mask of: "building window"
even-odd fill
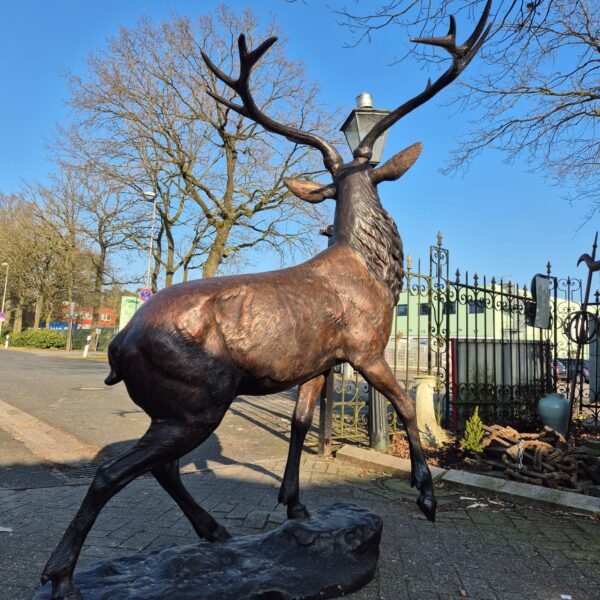
[[[446,301],[445,303],[444,310],[444,314],[447,315],[452,315],[456,314],[456,302],[452,301]]]
[[[423,316],[429,316],[430,312],[430,305],[427,303],[421,303],[420,306],[420,315]]]
[[[484,304],[484,299],[473,300],[475,299],[470,299],[468,303],[469,307],[468,311],[470,315],[471,314],[483,314],[485,309]]]
[[[399,317],[403,317],[407,316],[408,312],[407,308],[407,304],[399,304],[398,306],[397,304],[396,315]]]

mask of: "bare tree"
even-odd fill
[[[4,310],[10,315],[6,322],[17,334],[22,330],[23,312],[34,296],[36,285],[36,267],[43,263],[34,217],[34,206],[13,195],[5,195],[0,192],[0,256],[1,262],[7,262],[10,270],[10,275],[6,292],[7,303]]]
[[[144,189],[155,191],[160,222],[155,240],[154,288],[159,269],[164,269],[166,285],[170,285],[176,272],[181,269],[185,280],[192,269],[201,269],[204,277],[214,276],[224,260],[231,262],[243,252],[266,244],[283,255],[294,249],[306,250],[323,219],[316,208],[296,199],[283,184],[282,177],[317,171],[317,163],[307,150],[289,142],[283,143],[227,108],[214,103],[206,91],[232,96],[205,66],[200,53],[207,50],[226,73],[235,70],[238,52],[234,41],[242,30],[252,39],[277,33],[274,23],[262,29],[249,9],[238,17],[222,6],[214,17],[202,17],[195,21],[181,17],[156,25],[143,18],[134,30],[122,29],[106,48],[88,57],[88,73],[83,77],[68,75],[74,119],[72,126],[62,130],[59,144],[63,154],[124,185],[141,203]],[[258,100],[262,108],[275,118],[283,112],[294,114],[297,125],[305,129],[330,133],[337,119],[321,110],[315,100],[316,84],[305,81],[301,64],[287,60],[280,49],[256,71],[254,86],[261,91]],[[147,239],[134,235],[141,250],[147,247]]]
[[[547,174],[553,181],[572,185],[575,196],[581,195],[591,201],[592,213],[600,207],[599,146],[596,128],[600,122],[600,4],[594,0],[497,0],[493,8],[495,25],[483,52],[484,65],[461,84],[454,97],[461,107],[475,115],[471,131],[459,144],[448,170],[453,171],[462,167],[485,148],[495,148],[504,151],[508,160],[520,159]],[[370,2],[356,2],[356,10],[338,8],[339,20],[352,30],[352,45],[367,41],[380,30],[389,27],[400,27],[417,36],[427,35],[452,13],[468,18],[478,15],[485,0],[389,0],[375,5]],[[437,55],[421,52],[421,58],[437,61]],[[402,54],[394,59],[402,61]]]
[[[79,174],[80,184],[80,193],[77,197],[81,204],[79,216],[79,228],[84,239],[93,248],[90,255],[93,268],[92,311],[91,336],[90,344],[95,347],[96,328],[98,327],[104,286],[118,283],[112,275],[109,260],[132,248],[131,236],[135,221],[133,217],[137,212],[130,195],[124,194],[122,188],[116,187],[95,175],[81,170]]]
[[[86,305],[90,303],[94,269],[93,264],[93,254],[86,245],[82,227],[82,214],[85,203],[84,191],[79,174],[70,169],[58,170],[51,176],[47,184],[33,183],[25,185],[23,192],[24,198],[29,201],[34,208],[35,221],[39,223],[38,234],[43,241],[44,246],[52,253],[52,257],[60,266],[62,289],[59,302],[61,313],[65,306]],[[56,300],[56,297],[43,300]]]
[[[42,317],[45,317],[47,327],[56,311],[62,309],[62,302],[65,298],[67,276],[63,259],[62,245],[54,229],[46,222],[39,219],[39,206],[18,196],[6,196],[0,193],[0,259],[4,262],[8,262],[10,270],[7,293],[7,313],[10,313],[10,324],[13,332],[17,333],[21,331],[25,314],[33,314],[33,328],[38,328]],[[78,247],[77,252],[81,253],[82,249]]]

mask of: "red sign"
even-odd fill
[[[153,294],[152,290],[148,288],[144,288],[139,292],[138,297],[144,302],[148,300]]]

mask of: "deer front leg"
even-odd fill
[[[413,403],[409,397],[398,384],[389,366],[382,357],[366,365],[356,366],[366,380],[391,402],[404,425],[407,433],[411,459],[411,485],[415,485],[420,492],[417,503],[421,510],[429,520],[434,521],[437,503],[435,499],[431,474],[425,460],[420,440]]]
[[[292,420],[290,446],[283,480],[279,494],[279,502],[287,505],[288,519],[304,518],[309,516],[307,509],[299,500],[299,475],[300,459],[304,441],[311,424],[315,405],[325,381],[325,375],[320,375],[299,386],[298,396]]]

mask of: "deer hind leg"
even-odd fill
[[[168,461],[174,460],[193,449],[208,437],[219,422],[195,424],[165,421],[157,421],[152,423],[142,438],[131,448],[112,460],[104,463],[100,466],[78,512],[72,521],[44,568],[41,578],[42,583],[52,580],[52,599],[78,600],[82,598],[72,579],[76,563],[83,544],[87,535],[104,505],[129,483],[142,474]]]
[[[312,422],[315,405],[325,381],[324,375],[320,375],[299,386],[298,396],[292,420],[290,446],[283,480],[279,494],[279,502],[287,505],[287,513],[289,519],[304,518],[309,516],[307,509],[299,500],[299,471],[301,454],[305,438]]]
[[[179,467],[179,459],[167,462],[159,466],[152,469],[152,473],[156,479],[163,488],[175,501],[182,510],[192,525],[198,536],[213,542],[225,541],[231,537],[224,527],[219,524],[216,520],[197,503],[184,486],[180,476]]]
[[[390,368],[382,357],[365,366],[357,366],[363,377],[391,402],[404,425],[407,432],[411,458],[411,485],[415,485],[420,492],[417,503],[421,510],[429,520],[434,521],[437,502],[434,494],[432,478],[423,453],[413,403],[409,397],[398,384]]]

